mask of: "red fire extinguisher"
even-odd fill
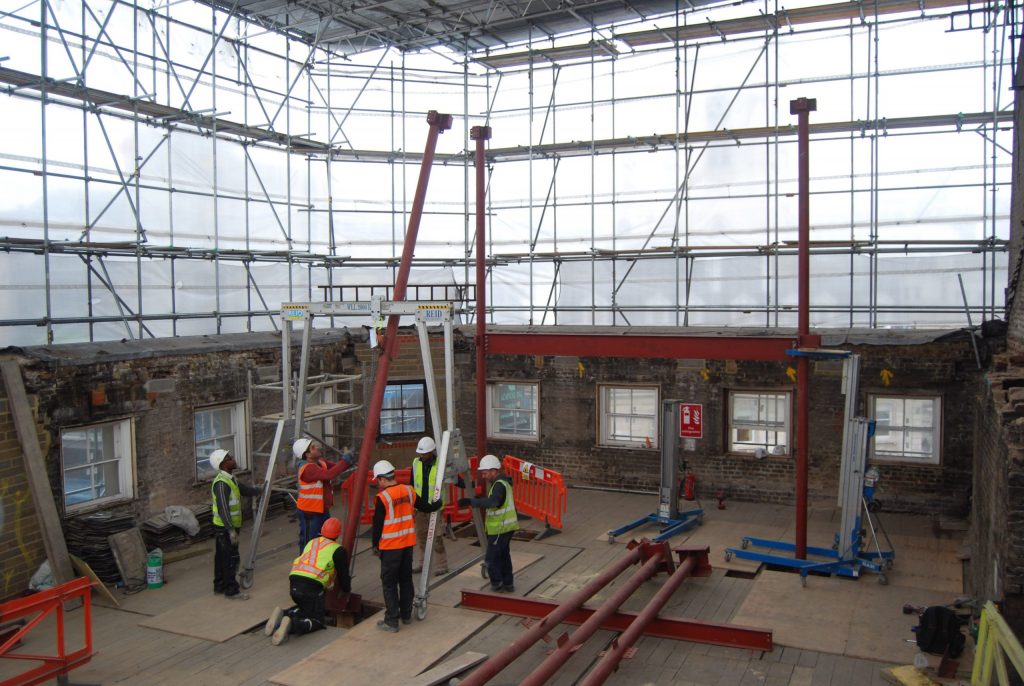
[[[691,501],[695,500],[696,476],[691,472],[688,471],[684,479],[684,500]]]

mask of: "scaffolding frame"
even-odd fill
[[[849,326],[890,327],[894,319],[936,314],[945,322],[958,322],[965,312],[960,304],[891,303],[880,297],[879,262],[889,256],[976,255],[970,315],[991,319],[1001,312],[1008,243],[1008,136],[1013,114],[1006,106],[1004,68],[1014,66],[1021,9],[993,2],[980,6],[954,1],[851,3],[787,10],[772,2],[744,3],[748,16],[714,19],[716,8],[682,6],[657,18],[556,36],[540,31],[509,51],[461,54],[435,51],[420,56],[383,50],[361,63],[314,30],[308,43],[217,7],[141,6],[128,0],[86,0],[74,26],[47,0],[0,15],[0,33],[38,38],[38,71],[0,67],[4,103],[38,103],[39,156],[0,155],[0,173],[7,179],[38,178],[42,201],[38,223],[0,239],[2,253],[42,257],[41,308],[30,316],[0,316],[0,327],[24,340],[41,343],[273,329],[280,301],[314,300],[317,290],[342,292],[344,269],[367,266],[393,275],[409,206],[408,177],[422,156],[407,151],[406,131],[423,116],[412,91],[441,87],[462,102],[462,150],[436,154],[437,164],[461,170],[464,181],[459,201],[429,205],[425,215],[462,225],[460,242],[425,234],[417,267],[449,269],[463,287],[472,287],[474,238],[470,122],[527,121],[527,140],[487,151],[490,177],[508,163],[526,163],[528,192],[524,198],[496,199],[488,193],[488,323],[628,325],[656,312],[682,327],[705,315],[735,316],[753,311],[762,326],[785,326],[792,310],[781,262],[796,254],[779,213],[792,175],[779,168],[780,152],[796,132],[779,111],[780,88],[845,82],[862,92],[868,106],[860,111],[852,94],[847,120],[811,123],[812,143],[849,142],[851,162],[846,191],[820,190],[818,198],[841,192],[855,205],[870,206],[863,227],[851,219],[847,239],[812,242],[812,256],[849,256],[848,302],[812,307],[811,313],[843,313]],[[981,157],[972,183],[924,186],[926,190],[966,189],[980,205],[957,219],[976,228],[973,238],[889,239],[879,208],[883,194],[906,189],[885,187],[879,160],[880,141],[953,132],[975,135]],[[887,117],[878,92],[883,78],[961,71],[977,71],[986,106],[980,111]],[[947,22],[947,33],[974,32],[983,54],[977,62],[885,71],[878,60],[883,31],[919,22]],[[762,303],[697,302],[693,276],[702,264],[727,257],[755,258],[764,265]],[[743,146],[764,148],[764,186],[739,193],[728,187],[695,188],[690,181],[708,151]],[[779,77],[779,44],[821,35],[850,49],[850,73],[788,81]],[[696,202],[727,202],[746,196],[764,204],[762,232],[709,245],[695,228],[691,212]],[[619,190],[620,167],[629,155],[671,154],[675,173],[671,188],[634,199]],[[331,168],[352,162],[387,165],[391,180],[372,209],[353,206]],[[754,46],[750,69],[740,84],[695,88],[702,56],[723,46]],[[619,65],[654,55],[675,61],[672,89],[618,97]],[[663,263],[678,277],[671,304],[629,303],[621,294],[646,264]],[[643,122],[618,121],[616,110],[637,103],[672,103],[675,132],[640,133]],[[183,183],[174,152],[200,141],[210,146],[212,184]],[[347,131],[358,118],[386,118],[391,132],[389,149],[357,149]],[[722,126],[741,93],[763,93],[764,126],[734,129]],[[73,162],[48,141],[48,123],[81,114],[81,148]],[[589,192],[577,198],[559,195],[559,169],[564,159],[589,158]],[[565,272],[579,262],[590,268],[590,304],[559,303]],[[207,235],[197,238],[175,213],[175,196],[201,199],[209,210]],[[187,306],[189,267],[212,264],[212,308]],[[708,94],[731,98],[713,129],[692,129],[694,99]],[[590,70],[590,98],[561,101],[559,82],[567,68]],[[618,231],[619,222],[640,202],[662,211],[641,237]],[[341,233],[380,214],[390,226],[390,237],[362,245]],[[63,213],[58,186],[68,183],[84,189],[81,221],[50,218]],[[493,218],[526,208],[527,217],[513,227],[524,250],[506,250]],[[590,212],[589,236],[559,234],[559,214],[574,207]],[[219,182],[218,152],[244,164],[244,186],[237,190]],[[524,103],[499,108],[506,83],[521,77],[530,85]],[[592,115],[589,133],[559,128],[559,117],[581,108]],[[173,39],[179,32],[203,43],[198,55],[175,55]],[[855,259],[867,259],[867,297],[855,297]],[[71,312],[59,305],[64,290],[85,290],[84,307]],[[64,256],[78,258],[83,283],[63,283]],[[274,184],[267,156],[283,152],[285,181]],[[154,197],[167,200],[166,227],[150,224]],[[613,136],[601,139],[593,122],[597,111],[608,110]],[[854,174],[856,149],[863,141],[870,149],[869,168]],[[167,266],[167,281],[155,286],[146,275],[158,264]],[[258,235],[256,214],[264,215],[274,235]],[[609,211],[611,231],[599,233],[597,214]],[[260,272],[269,265],[281,266],[276,284]],[[104,222],[116,211],[130,218],[121,226]],[[518,303],[506,285],[521,282]],[[220,102],[240,103],[243,111],[230,112]],[[607,285],[596,276],[601,268],[612,274]],[[323,196],[312,180],[324,174]],[[610,179],[599,164],[610,156]],[[118,20],[130,16],[130,37]],[[463,311],[478,316],[468,297]],[[224,223],[244,224],[235,234]]]

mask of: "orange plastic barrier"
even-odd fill
[[[518,513],[525,514],[544,523],[547,530],[562,528],[562,516],[567,510],[567,494],[563,479],[559,473],[538,466],[512,455],[505,455],[503,459],[504,472],[512,481],[515,507]]]
[[[6,625],[12,621],[31,616],[26,624],[8,636],[0,646],[0,658],[7,660],[20,660],[41,663],[20,674],[0,681],[0,686],[23,686],[39,684],[65,676],[73,669],[86,663],[92,658],[92,624],[90,591],[91,583],[87,578],[81,577],[48,590],[0,604],[0,624]],[[13,650],[25,636],[47,618],[52,613],[56,615],[56,655],[17,653]],[[82,603],[82,618],[84,623],[83,646],[75,650],[68,650],[65,628],[65,603],[79,599]],[[44,639],[46,645],[52,644]]]

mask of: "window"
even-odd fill
[[[488,385],[487,405],[487,416],[488,436],[499,438],[524,439],[536,440],[538,436],[538,384],[520,383],[494,383]]]
[[[729,393],[728,436],[728,448],[730,452],[781,455],[789,454],[790,439],[791,393],[787,392],[735,391]]]
[[[423,382],[389,383],[385,390],[380,418],[380,434],[389,435],[411,433],[424,433],[426,429],[426,404],[425,387]]]
[[[658,448],[658,422],[659,392],[657,387],[630,387],[600,386],[599,394],[600,441],[602,445],[628,447]]]
[[[63,430],[61,436],[62,472],[65,510],[70,513],[99,503],[131,499],[134,495],[133,460],[133,440],[132,421],[126,420]]]
[[[941,399],[937,397],[914,397],[869,395],[870,414],[876,420],[876,431],[871,446],[871,458],[880,461],[938,465],[940,461],[940,441]]]
[[[198,408],[194,409],[194,428],[196,475],[197,480],[209,480],[215,476],[215,472],[209,463],[210,454],[217,449],[227,449],[234,457],[239,469],[248,468],[247,454],[245,401],[230,404]]]

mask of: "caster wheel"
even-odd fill
[[[415,608],[415,616],[417,620],[421,621],[425,619],[427,615],[427,605],[425,602]]]
[[[615,536],[614,536],[610,534],[607,536],[607,540],[608,544],[614,544],[615,542]]]
[[[732,553],[728,550],[726,550],[724,554],[725,561],[728,562],[730,561],[732,557]]]
[[[237,580],[238,578],[239,586],[243,589],[249,589],[252,587],[254,580],[254,575],[252,570],[247,570],[238,574]]]
[[[806,576],[802,576],[800,577],[801,587],[805,588],[807,585],[807,578]]]
[[[884,573],[878,575],[878,583],[881,585],[887,585],[888,582],[887,577]]]
[[[743,539],[742,541],[741,548],[745,550],[749,548],[750,542],[748,539]]]
[[[886,559],[884,564],[884,568],[887,570],[891,570],[892,569],[894,565],[894,561],[891,559]]]
[[[486,566],[487,565],[481,564],[481,574],[482,578],[487,579],[489,578]]]

